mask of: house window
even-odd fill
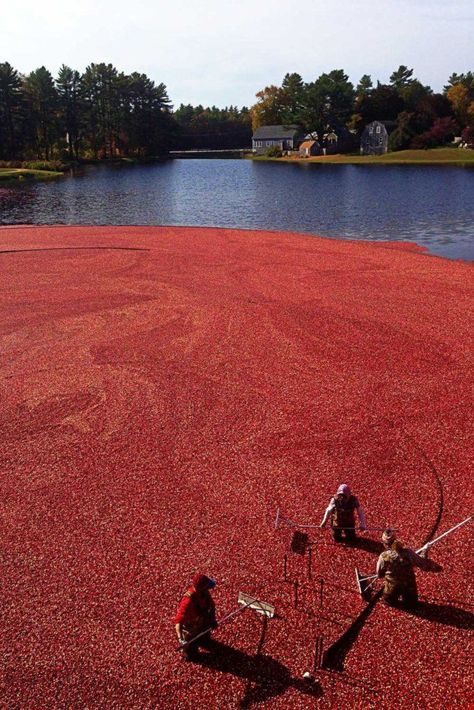
[[[376,133],[379,134],[380,134],[381,130],[381,128],[382,127],[378,126],[376,128]]]
[[[271,141],[267,140],[266,143],[267,146],[269,146],[273,145],[273,141]]]

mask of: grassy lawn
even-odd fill
[[[43,180],[52,179],[63,175],[63,173],[55,171],[40,170],[36,170],[20,168],[0,168],[0,181],[15,180],[21,181],[22,180],[38,179]]]
[[[342,164],[371,164],[375,165],[384,164],[425,164],[474,165],[474,150],[469,150],[454,148],[436,148],[427,150],[408,150],[393,152],[380,156],[364,156],[357,154],[344,155],[340,154],[307,158],[288,156],[280,158],[255,157],[254,160],[272,160],[280,162],[313,163]]]

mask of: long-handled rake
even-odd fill
[[[242,592],[239,592],[237,603],[238,603],[239,607],[219,620],[219,627],[247,609],[249,608],[253,610],[257,613],[261,614],[268,618],[273,618],[275,613],[275,607],[272,605]],[[192,638],[177,647],[176,650],[183,650],[190,644],[212,631],[214,627],[211,626]]]
[[[365,576],[360,573],[357,567],[355,569],[357,587],[359,592],[364,600],[368,601],[370,597],[370,591],[372,586],[378,578],[378,574]],[[427,555],[429,548],[440,540],[472,520],[474,515],[470,515],[469,517],[457,524],[434,539],[430,541],[417,550],[416,551],[417,554],[422,554]]]
[[[317,524],[306,524],[300,523],[289,518],[283,515],[278,507],[275,519],[274,528],[276,530],[281,526],[294,527],[300,529],[318,529],[323,530],[326,528],[321,528],[321,526]],[[387,527],[386,525],[383,527],[370,527],[364,529],[370,531],[384,531]],[[357,528],[355,525],[350,527],[343,527],[337,528],[340,530],[356,530]]]
[[[278,507],[276,515],[274,529],[277,530],[281,525],[285,525],[288,527],[294,527],[302,529],[307,528],[316,529],[320,527],[319,525],[311,524],[302,524],[294,521],[285,516],[280,512],[280,508]]]

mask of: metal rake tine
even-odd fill
[[[377,578],[378,575],[376,574],[374,574],[372,575],[367,576],[363,577],[359,577],[360,581],[366,581],[370,579],[374,579]]]

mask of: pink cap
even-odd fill
[[[346,484],[342,484],[338,487],[336,496],[337,495],[351,496],[351,491],[350,487]]]

